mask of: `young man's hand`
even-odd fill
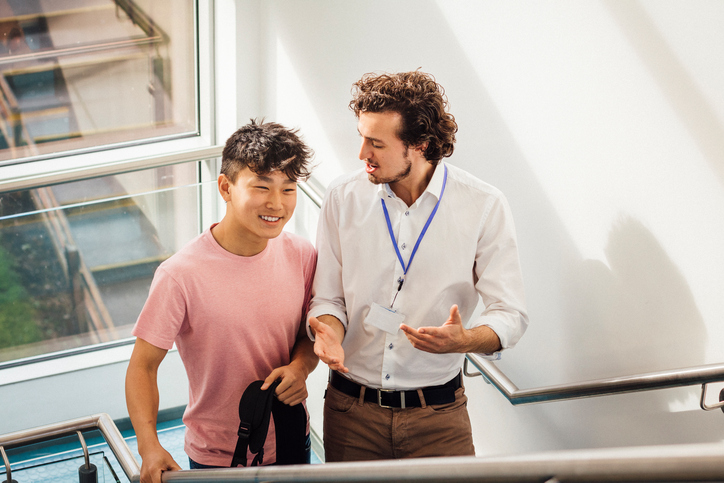
[[[309,321],[310,327],[315,334],[314,352],[318,356],[320,360],[328,365],[330,369],[345,373],[350,372],[344,365],[344,359],[345,357],[344,350],[341,345],[340,331],[344,334],[344,329],[338,320],[334,319],[339,326],[338,330],[314,317],[310,317]]]
[[[276,379],[282,379],[277,387],[275,393],[279,401],[285,404],[292,406],[300,403],[306,399],[308,395],[305,381],[308,375],[299,365],[293,362],[288,365],[274,369],[266,379],[260,390],[266,390]]]
[[[142,456],[141,475],[140,483],[161,483],[161,474],[165,471],[170,471],[181,470],[181,468],[164,448],[159,445],[158,446],[144,452]]]

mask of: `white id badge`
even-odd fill
[[[400,324],[404,322],[405,318],[403,314],[397,312],[392,309],[384,307],[376,303],[373,303],[365,320],[366,324],[373,326],[391,334],[395,334],[398,332]]]

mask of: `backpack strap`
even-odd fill
[[[272,412],[275,424],[276,446],[276,465],[304,464],[307,463],[306,440],[307,442],[307,414],[303,404],[298,404],[294,406],[287,405],[274,398],[272,404]]]
[[[277,401],[274,396],[274,392],[280,381],[275,381],[270,387],[263,391],[260,389],[264,381],[260,380],[251,383],[244,392],[239,403],[239,416],[240,420],[238,432],[238,439],[230,467],[236,467],[240,464],[245,467],[247,463],[247,449],[255,455],[251,466],[263,465],[264,448],[273,401]]]

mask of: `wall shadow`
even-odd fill
[[[703,154],[713,172],[718,176],[720,183],[724,184],[724,125],[711,107],[705,96],[640,3],[636,1],[626,1],[604,0],[603,4],[608,10],[642,63],[648,70],[669,104],[677,114]]]
[[[609,266],[600,261],[589,260],[581,262],[575,273],[569,274],[574,281],[570,301],[570,319],[579,321],[570,331],[571,342],[580,346],[576,354],[583,353],[598,361],[593,374],[589,367],[584,372],[580,367],[570,366],[570,379],[578,379],[584,376],[611,377],[632,372],[651,372],[700,365],[705,363],[706,326],[684,277],[649,230],[640,222],[631,217],[622,217],[611,229],[605,252]]]
[[[484,79],[479,78],[471,59],[467,57],[436,1],[409,2],[352,2],[279,3],[268,12],[272,23],[268,35],[279,37],[343,168],[349,171],[362,167],[357,158],[358,139],[355,118],[347,108],[351,85],[365,72],[421,69],[434,74],[447,91],[452,110],[460,126],[457,148],[451,162],[500,188],[510,201],[518,229],[521,258],[527,289],[531,326],[519,344],[498,364],[521,389],[594,378],[696,365],[704,362],[706,328],[686,281],[651,232],[635,219],[623,219],[611,230],[606,251],[608,263],[584,260],[487,90]],[[611,404],[610,398],[515,408],[530,433],[546,433],[548,447],[602,446],[612,441],[604,428],[613,415],[622,418],[618,444],[654,444],[658,441],[719,440],[718,432],[700,412],[669,414],[668,403],[687,396],[666,391],[623,398]],[[694,426],[684,436],[666,426],[682,420]],[[486,398],[501,398],[495,391],[487,391]]]

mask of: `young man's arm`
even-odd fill
[[[292,406],[300,403],[306,399],[308,395],[306,384],[306,380],[308,376],[316,367],[319,360],[314,351],[314,343],[307,337],[305,324],[301,324],[294,347],[293,346],[290,364],[274,369],[265,380],[261,388],[263,391],[276,380],[281,378],[281,381],[275,392],[279,401]]]
[[[161,483],[161,472],[181,469],[171,456],[161,445],[158,439],[156,429],[159,401],[157,378],[158,367],[168,351],[157,347],[137,337],[126,375],[126,400],[130,418],[137,436],[139,454],[142,458],[141,477],[141,483]]]

